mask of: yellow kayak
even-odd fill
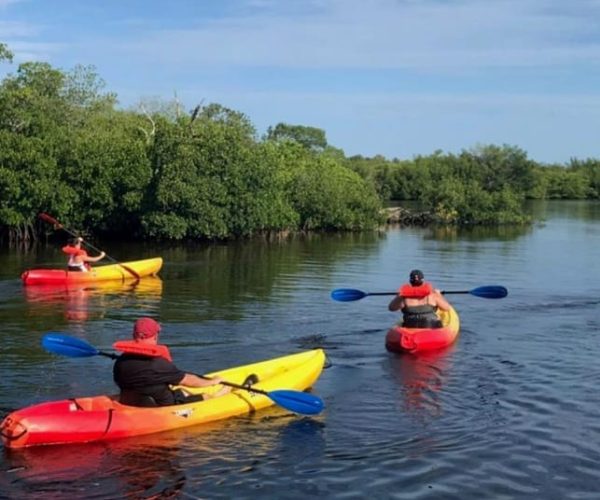
[[[210,377],[219,376],[229,383],[242,384],[251,373],[258,377],[258,382],[251,386],[261,392],[237,388],[225,395],[197,402],[161,407],[136,407],[124,405],[118,402],[118,396],[100,396],[75,398],[38,404],[10,413],[0,425],[0,435],[6,448],[19,448],[38,445],[77,443],[108,440],[155,433],[209,422],[256,411],[273,405],[274,401],[262,392],[289,390],[306,391],[318,380],[324,366],[325,354],[321,348],[299,353],[207,374]],[[196,394],[217,392],[222,386],[210,386],[186,391]]]
[[[91,283],[100,281],[115,280],[139,279],[146,276],[156,275],[161,269],[163,262],[161,257],[92,267],[91,271],[87,272],[68,271],[65,269],[33,269],[25,271],[20,277],[25,285],[77,284],[82,283]]]

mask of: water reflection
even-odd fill
[[[324,436],[325,424],[317,419],[311,418],[305,418],[291,417],[292,419],[280,429],[278,443],[275,449],[275,453],[282,458],[283,461],[291,466],[296,467],[303,463],[309,464],[317,458],[321,458],[324,454],[325,446],[325,440]]]
[[[116,248],[110,252],[125,259],[162,254],[164,289],[159,306],[150,312],[165,323],[165,341],[176,346],[176,358],[197,372],[264,358],[265,351],[284,354],[304,345],[324,344],[335,363],[320,379],[317,389],[328,405],[320,418],[326,427],[287,428],[282,409],[267,410],[246,418],[232,419],[215,433],[190,432],[181,446],[149,442],[147,454],[130,447],[123,458],[112,451],[115,442],[69,482],[59,480],[61,471],[36,474],[35,465],[10,460],[0,449],[0,498],[118,498],[159,494],[180,488],[179,498],[347,498],[353,496],[425,498],[597,498],[600,446],[592,437],[600,432],[598,421],[598,307],[599,288],[597,254],[600,243],[599,204],[548,203],[545,226],[534,225],[524,237],[500,232],[496,241],[483,230],[481,242],[470,236],[450,231],[428,239],[429,229],[413,228],[389,231],[385,237],[328,236],[293,240],[284,244],[244,242],[247,247],[182,245],[177,248],[154,248],[154,242]],[[18,276],[21,270],[55,261],[51,249],[37,248],[35,252],[14,254],[0,249],[0,321],[3,325],[0,404],[5,410],[73,394],[114,391],[107,359],[72,360],[50,355],[39,348],[40,333],[65,326],[64,309],[26,301]],[[508,285],[511,294],[504,300],[490,301],[467,296],[455,298],[466,330],[452,352],[416,357],[391,355],[384,351],[383,336],[391,319],[385,303],[374,298],[334,306],[329,296],[331,289],[345,286],[373,291],[392,291],[410,267],[423,267],[440,287],[459,290],[494,283]],[[104,349],[129,330],[143,303],[130,294],[109,294],[88,299],[88,309],[103,300],[127,308],[81,325],[80,337]],[[169,461],[153,468],[152,460],[161,461],[161,452]],[[86,447],[76,458],[86,464]]]
[[[481,241],[485,240],[500,241],[512,241],[529,234],[533,232],[534,226],[527,224],[521,225],[482,226],[468,226],[464,227],[452,226],[447,226],[433,227],[429,229],[428,234],[423,238],[439,241]]]
[[[174,431],[112,441],[73,445],[42,446],[16,450],[2,449],[3,463],[0,473],[0,498],[3,492],[10,492],[11,498],[132,498],[179,498],[187,493],[193,495],[201,492],[209,497],[212,493],[228,491],[235,497],[232,489],[238,484],[249,479],[262,487],[277,488],[281,473],[291,473],[299,468],[313,469],[314,463],[324,457],[325,443],[324,434],[325,424],[316,419],[295,416],[276,408],[270,408],[257,414]],[[281,462],[275,474],[269,469],[273,459]]]
[[[91,319],[103,318],[108,308],[120,308],[117,302],[126,303],[124,299],[128,297],[143,301],[160,302],[163,288],[163,281],[157,277],[148,277],[140,280],[127,282],[115,281],[109,281],[90,284],[68,285],[70,284],[23,286],[23,292],[27,302],[36,316],[54,316],[58,313],[62,314],[69,322],[81,323]]]
[[[83,445],[47,446],[28,448],[21,450],[4,450],[5,466],[2,476],[11,486],[3,491],[10,491],[15,498],[36,497],[43,493],[44,498],[87,498],[94,496],[105,498],[176,498],[186,483],[185,468],[181,465],[179,456],[184,433],[167,433],[166,435],[150,436],[111,442],[91,443]]]
[[[526,211],[532,214],[535,220],[541,220],[555,218],[559,218],[575,220],[595,221],[600,220],[600,202],[595,200],[536,200],[526,202],[525,207]]]
[[[451,366],[451,353],[455,348],[455,344],[446,348],[429,352],[424,352],[417,355],[409,354],[391,354],[385,363],[384,369],[390,372],[391,377],[398,382],[402,404],[402,410],[416,415],[423,418],[436,418],[442,415],[443,411],[440,394],[448,378],[448,373]]]

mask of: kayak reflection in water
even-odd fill
[[[409,279],[409,283],[402,285],[398,290],[398,295],[389,303],[388,308],[391,311],[401,310],[403,314],[403,319],[402,326],[410,328],[440,328],[443,326],[436,312],[438,308],[444,311],[448,311],[452,308],[438,289],[434,289],[431,283],[425,282],[423,272],[415,269],[410,272]]]
[[[80,247],[84,239],[80,237],[71,238],[68,245],[63,247],[62,251],[70,256],[67,265],[68,271],[73,272],[87,272],[91,270],[90,262],[97,262],[103,259],[106,255],[104,251],[101,251],[99,255],[95,257],[92,257],[88,255],[86,250]]]
[[[114,364],[113,371],[114,381],[120,389],[120,402],[126,405],[144,407],[166,406],[204,400],[220,396],[232,391],[230,387],[224,387],[213,394],[206,394],[188,395],[182,390],[171,390],[170,386],[203,387],[218,385],[223,381],[220,377],[215,377],[209,380],[203,379],[196,375],[179,370],[173,362],[167,346],[158,344],[158,335],[160,331],[160,325],[151,318],[144,317],[137,320],[133,329],[133,341],[118,341],[114,346],[123,353]]]
[[[43,446],[22,449],[17,453],[4,453],[5,466],[0,477],[1,498],[86,498],[82,492],[93,491],[96,498],[153,499],[179,498],[186,483],[185,469],[181,463],[180,458],[183,433],[160,436],[155,435],[121,441],[87,443],[76,446]]]

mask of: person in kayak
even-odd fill
[[[387,306],[390,311],[402,310],[403,318],[402,326],[410,328],[441,328],[442,324],[436,313],[438,308],[446,312],[452,308],[438,289],[434,289],[430,283],[424,281],[424,275],[422,271],[415,269],[410,272],[409,279],[409,283],[403,285],[399,288],[398,293]]]
[[[181,389],[171,390],[170,386],[180,385],[186,387],[204,387],[218,385],[223,381],[220,377],[215,377],[209,380],[201,378],[196,375],[182,371],[173,363],[167,346],[158,344],[158,335],[160,331],[160,325],[153,318],[143,317],[135,322],[133,330],[133,340],[116,342],[114,346],[123,353],[116,361],[113,367],[113,377],[116,384],[120,389],[120,403],[135,406],[166,406],[204,400],[220,396],[232,391],[229,387],[224,387],[212,394],[196,395],[188,395]]]
[[[87,272],[91,270],[90,262],[98,262],[106,256],[105,252],[102,251],[98,256],[94,257],[89,256],[86,250],[80,247],[84,239],[80,237],[70,239],[69,245],[62,248],[63,252],[69,255],[67,266],[68,271],[73,272]]]

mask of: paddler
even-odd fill
[[[86,249],[80,248],[84,239],[80,237],[75,237],[70,240],[68,245],[63,247],[62,251],[70,256],[67,265],[68,271],[73,272],[88,272],[92,269],[89,263],[94,262],[98,262],[106,256],[105,252],[101,251],[99,255],[95,257],[88,256]]]
[[[434,289],[432,284],[424,281],[424,273],[416,268],[409,273],[409,283],[404,284],[398,289],[398,293],[387,306],[390,311],[402,310],[403,316],[403,321],[402,326],[410,328],[441,328],[442,324],[436,313],[438,308],[444,311],[449,311],[451,306],[442,295],[439,289]]]
[[[185,372],[176,367],[172,360],[167,346],[158,344],[158,336],[161,328],[158,322],[148,317],[142,317],[135,322],[131,341],[119,341],[113,346],[124,353],[116,361],[113,368],[113,377],[115,382],[120,389],[120,402],[127,405],[144,407],[153,406],[166,406],[204,400],[220,396],[232,391],[230,387],[225,386],[213,394],[188,395],[182,390],[172,390],[170,386],[180,386],[196,388],[219,385],[223,380],[219,377],[214,377],[209,380],[201,378],[197,375]]]

